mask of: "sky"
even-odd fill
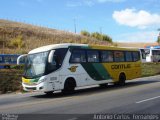
[[[160,0],[0,0],[0,19],[5,19],[32,24],[66,31],[75,32],[75,25],[77,34],[82,30],[86,30],[90,32],[100,32],[108,35],[112,38],[114,42],[155,42],[160,31],[157,30],[160,28]]]

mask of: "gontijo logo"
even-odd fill
[[[78,66],[70,66],[72,67],[68,68],[71,72],[76,72],[76,70]]]

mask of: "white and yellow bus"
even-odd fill
[[[109,83],[113,83],[121,85],[124,85],[126,80],[130,80],[141,76],[141,65],[140,54],[138,49],[132,49],[113,47],[101,46],[82,44],[73,44],[68,43],[64,44],[58,44],[50,45],[38,48],[31,51],[28,54],[20,56],[17,61],[17,64],[19,64],[20,59],[26,57],[24,74],[22,80],[22,84],[25,91],[42,91],[48,94],[54,92],[52,91],[57,91],[62,90],[62,92],[68,92],[72,91],[77,87],[87,86],[92,85],[97,85],[104,86]]]

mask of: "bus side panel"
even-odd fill
[[[127,81],[128,80],[129,80],[140,77],[141,73],[141,63],[139,62],[129,62],[125,63],[127,62],[123,63],[125,62],[121,62],[119,63],[103,63],[103,64],[108,71],[112,78],[114,82],[118,81],[119,80],[119,76],[121,73],[125,73]]]
[[[98,81],[111,79],[111,78],[107,70],[108,69],[105,69],[104,65],[100,63],[81,63],[81,65],[82,65],[84,69],[90,77],[94,80]]]

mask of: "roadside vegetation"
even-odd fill
[[[91,33],[85,30],[82,30],[81,33],[81,35],[88,37],[94,38],[101,41],[105,41],[111,43],[112,43],[112,38],[105,34],[99,33],[100,32],[95,32]]]
[[[0,92],[1,94],[5,93],[16,92],[23,92],[21,84],[21,79],[23,71],[23,69],[16,69],[12,68],[14,69],[2,70],[1,68],[0,73]],[[155,75],[160,75],[160,63],[143,63],[142,66],[142,77],[154,76]]]
[[[0,19],[0,54],[4,53],[5,54],[19,54],[26,53],[32,49],[42,46],[49,45],[49,44],[66,43],[73,43],[92,44],[96,44],[109,46],[114,45],[112,42],[112,38],[111,38],[108,36],[103,34],[103,35],[97,32],[90,34],[90,33],[86,31],[82,31],[82,34],[77,34],[67,31],[59,30],[38,26],[16,22],[5,20]]]
[[[142,66],[142,77],[154,76],[155,75],[160,75],[160,63],[143,63]]]
[[[14,92],[18,91],[16,92],[22,91],[21,80],[22,75],[23,71],[24,70],[8,69],[0,69],[0,94]]]

